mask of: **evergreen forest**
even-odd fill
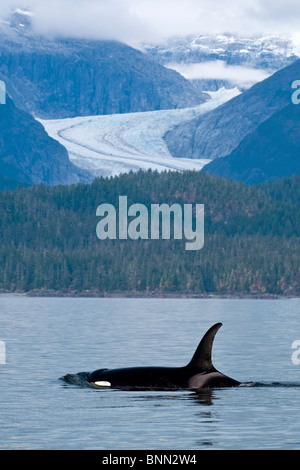
[[[129,295],[153,296],[174,295],[189,296],[234,295],[265,296],[300,296],[300,252],[299,247],[300,225],[300,174],[259,185],[248,186],[242,183],[201,172],[157,172],[148,170],[107,178],[97,178],[90,184],[51,186],[39,185],[0,192],[0,292],[5,293],[25,293],[33,295]],[[129,204],[140,203],[150,208],[150,204],[205,204],[205,238],[203,249],[191,251],[185,250],[185,239],[146,239],[128,240],[112,239],[100,240],[96,235],[96,227],[100,217],[95,216],[99,204],[108,203],[118,207],[118,199],[120,195],[127,196]]]

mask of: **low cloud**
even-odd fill
[[[12,8],[29,8],[34,14],[34,27],[41,33],[64,36],[76,36],[101,39],[114,39],[130,43],[136,43],[148,41],[158,41],[173,36],[180,36],[198,33],[240,33],[249,35],[254,34],[271,34],[275,35],[298,34],[300,21],[300,7],[299,0],[246,0],[229,0],[225,1],[219,0],[151,0],[0,0],[0,17]]]
[[[241,66],[229,66],[226,62],[219,60],[211,61],[199,63],[187,64],[170,63],[165,66],[169,67],[177,71],[186,78],[191,80],[194,79],[206,79],[225,80],[244,87],[248,87],[266,78],[270,75],[264,70]]]
[[[88,38],[103,39],[114,39],[131,43],[141,36],[150,39],[152,35],[152,28],[149,28],[147,21],[139,17],[133,9],[129,8],[130,2],[122,0],[111,0],[107,1],[99,0],[53,0],[49,1],[39,0],[39,2],[35,2],[34,9],[33,25],[36,31],[40,33],[62,36],[76,36]]]

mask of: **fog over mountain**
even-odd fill
[[[222,87],[230,88],[237,87],[242,90],[249,88],[257,82],[261,81],[271,75],[276,71],[294,62],[299,56],[296,45],[290,38],[273,35],[261,35],[233,34],[227,33],[223,34],[198,34],[181,37],[170,38],[166,41],[158,44],[145,43],[142,47],[148,55],[160,63],[177,71],[197,85],[199,89],[212,91]]]
[[[69,38],[59,38],[37,35],[31,25],[33,16],[29,11],[18,9],[2,23],[0,31],[0,79],[6,82],[8,92],[18,107],[42,118],[53,118],[120,113],[179,108],[198,105],[205,101],[208,97],[177,72],[166,68],[151,59],[145,54],[125,44],[116,41]]]
[[[202,34],[217,35],[227,33],[234,35],[263,36],[261,35],[290,36],[300,47],[300,37],[299,33],[300,13],[298,0],[278,0],[274,2],[270,0],[233,0],[208,2],[203,0],[83,0],[10,0],[2,0],[0,6],[0,16],[5,17],[14,9],[29,9],[33,14],[35,32],[60,37],[78,37],[88,39],[101,39],[122,41],[135,47],[139,43],[161,43],[166,41],[170,38]]]
[[[274,6],[269,17],[263,1],[245,2],[242,7],[232,0],[230,14],[218,0],[218,16],[214,15],[212,7],[193,0],[183,10],[183,2],[166,0],[150,2],[131,0],[112,0],[108,3],[101,0],[87,0],[83,9],[77,0],[34,1],[13,1],[0,4],[0,79],[5,82],[7,91],[12,100],[7,110],[15,108],[14,127],[20,129],[23,122],[29,122],[27,113],[41,120],[49,130],[46,120],[59,120],[57,139],[61,139],[65,123],[62,119],[106,115],[108,120],[91,119],[89,125],[96,143],[97,169],[102,169],[104,159],[105,173],[110,174],[112,167],[117,165],[117,171],[128,166],[128,159],[132,157],[132,144],[135,155],[134,167],[145,166],[145,158],[162,167],[199,167],[201,163],[226,157],[222,163],[213,162],[206,170],[251,182],[281,176],[289,168],[294,171],[293,162],[286,166],[279,157],[269,153],[261,129],[267,129],[272,134],[281,111],[288,105],[291,93],[291,82],[299,78],[299,33],[295,26],[299,8],[292,15],[281,1]],[[76,167],[69,165],[68,154],[62,145],[59,150],[45,138],[37,138],[33,145],[45,164],[35,175],[34,161],[26,157],[23,163],[19,157],[23,142],[20,135],[16,145],[9,148],[10,162],[15,159],[17,180],[31,184],[41,180],[51,185],[60,180],[50,171],[59,154],[63,155],[62,162],[68,168],[61,181],[67,182],[75,179],[67,177],[69,170],[82,180],[86,175],[79,175]],[[199,114],[199,106],[208,103],[209,110],[214,91],[220,92],[220,88],[228,88],[235,98],[211,111]],[[261,150],[269,160],[273,158],[277,161],[274,173],[266,171],[261,154],[250,154],[258,135],[261,140]],[[81,143],[85,155],[90,151],[89,133],[80,132]],[[13,174],[3,155],[2,168],[4,176],[10,178]],[[123,115],[127,124],[119,128],[111,115]],[[132,131],[138,112],[150,112]],[[39,124],[33,119],[27,129],[35,137]],[[76,132],[71,123],[72,150],[76,139]],[[73,160],[82,162],[82,155],[71,154]],[[151,113],[162,110],[166,112],[152,119]],[[173,114],[167,110],[185,110],[182,114]],[[254,173],[245,165],[246,161],[254,165]],[[288,17],[289,35],[283,34]],[[112,162],[116,148],[119,161]],[[132,142],[134,134],[139,140],[138,145]],[[32,175],[23,176],[32,166]],[[3,136],[8,131],[2,122]],[[261,125],[270,120],[270,128]],[[155,122],[160,122],[159,129],[155,130]],[[165,29],[159,27],[165,18]],[[259,19],[254,13],[255,9],[260,12]],[[195,165],[187,159],[199,160]],[[182,158],[175,165],[174,158]],[[249,27],[243,28],[247,19]],[[98,135],[97,125],[102,125]],[[82,168],[89,168],[85,161]],[[121,134],[126,127],[126,135]]]
[[[270,77],[256,84],[252,87],[218,108],[203,116],[178,126],[173,130],[166,134],[165,138],[172,155],[179,157],[215,159],[229,155],[239,144],[244,137],[276,112],[288,105],[291,99],[292,91],[291,85],[300,75],[300,58],[297,61],[275,73]]]

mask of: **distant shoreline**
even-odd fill
[[[127,298],[150,299],[270,299],[275,299],[273,300],[283,299],[300,298],[296,295],[283,295],[267,293],[260,293],[256,292],[252,293],[201,293],[198,294],[194,293],[184,293],[176,292],[172,293],[152,292],[148,293],[140,292],[102,292],[92,292],[72,291],[68,292],[58,291],[41,290],[39,291],[17,292],[8,292],[0,291],[0,297],[15,297],[19,296],[28,297],[50,297],[73,298]]]

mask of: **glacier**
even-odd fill
[[[196,118],[212,110],[237,96],[240,92],[236,87],[230,90],[223,89],[209,93],[211,99],[195,107],[178,109],[108,115],[88,116],[50,120],[38,119],[44,127],[49,136],[58,141],[67,149],[71,162],[80,168],[89,172],[93,177],[102,176],[107,177],[114,176],[131,171],[146,170],[150,169],[160,171],[168,170],[173,171],[196,170],[200,171],[210,160],[200,159],[176,158],[171,155],[164,140],[164,134],[179,124]]]

